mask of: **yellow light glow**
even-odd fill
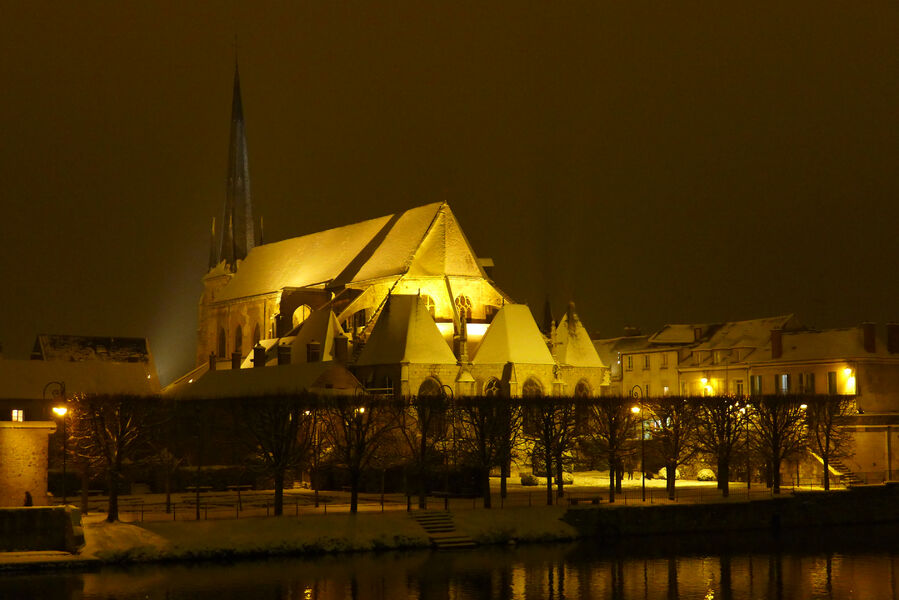
[[[846,381],[845,394],[856,394],[856,380],[855,376],[849,376]]]
[[[191,384],[189,383],[193,383],[194,380],[192,378],[190,379],[189,379],[188,383]]]
[[[708,382],[708,378],[706,377],[702,377],[700,381],[703,386],[707,386]]]
[[[52,409],[55,414],[59,416],[65,416],[67,413],[67,407],[63,406],[57,406]]]
[[[147,379],[151,379],[151,375],[149,373],[147,376]]]
[[[632,413],[636,414],[640,412],[640,408],[637,406],[633,406],[631,410],[632,412]]]
[[[800,409],[805,410],[807,409],[807,404],[804,403],[800,405]]]
[[[364,413],[365,411],[365,407],[360,407],[356,410],[360,413]]]
[[[852,369],[847,367],[847,368],[844,369],[844,374],[847,378],[848,377],[852,376]]]

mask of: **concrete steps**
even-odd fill
[[[835,470],[840,473],[841,478],[844,484],[848,486],[855,485],[863,485],[865,482],[861,479],[853,472],[839,459],[831,459],[828,464]]]
[[[434,511],[420,511],[411,514],[412,518],[423,528],[428,535],[431,543],[437,550],[447,550],[470,549],[476,546],[475,542],[469,537],[456,532],[451,513]]]

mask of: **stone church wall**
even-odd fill
[[[47,505],[48,436],[56,431],[56,424],[51,421],[27,421],[23,422],[0,422],[0,464],[0,506],[20,506],[24,505],[25,491],[30,492],[35,506]]]

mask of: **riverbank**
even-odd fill
[[[13,553],[0,554],[0,569],[47,568],[93,568],[105,564],[177,561],[213,560],[430,548],[429,536],[408,513],[397,511],[384,513],[338,514],[228,520],[128,523],[106,523],[101,515],[92,515],[83,522],[86,545],[79,554]],[[634,536],[669,535],[834,526],[899,521],[899,485],[890,484],[843,491],[798,493],[772,499],[710,504],[627,505],[514,507],[489,510],[460,510],[452,513],[457,532],[482,545],[573,541],[581,538],[607,542]]]

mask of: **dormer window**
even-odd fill
[[[24,411],[21,409],[12,409],[12,421],[17,422],[24,422]]]

